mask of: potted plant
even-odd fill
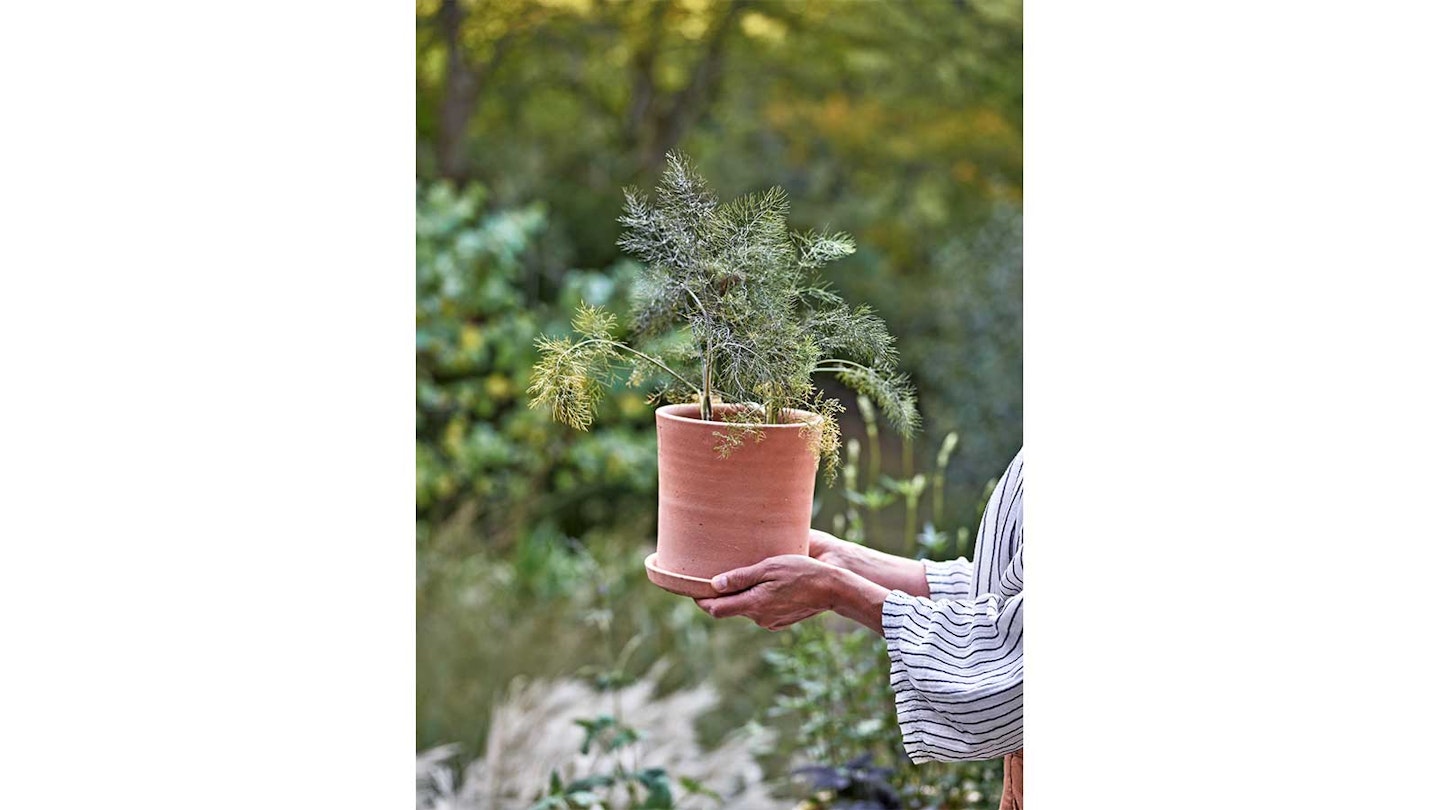
[[[556,419],[586,430],[609,379],[627,367],[631,386],[659,382],[653,401],[668,401],[656,413],[659,466],[658,550],[645,561],[649,578],[666,589],[689,596],[714,595],[708,580],[714,575],[779,554],[806,553],[817,467],[822,463],[832,479],[839,459],[838,402],[816,389],[814,375],[825,371],[874,400],[897,431],[909,436],[919,424],[912,388],[897,367],[893,337],[867,306],[852,308],[817,278],[822,266],[854,252],[854,242],[844,233],[792,233],[787,225],[788,201],[779,187],[721,204],[686,158],[672,152],[653,201],[627,188],[619,245],[645,264],[633,291],[627,339],[620,339],[616,315],[582,304],[574,318],[575,336],[542,337],[530,389],[532,407],[548,407]]]

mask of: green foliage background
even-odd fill
[[[871,306],[897,336],[901,368],[915,381],[924,428],[911,453],[883,432],[874,459],[900,481],[953,430],[960,438],[947,472],[940,530],[971,529],[986,482],[1006,465],[1021,439],[1021,8],[1015,0],[916,0],[907,3],[542,0],[426,0],[417,4],[417,322],[417,748],[460,741],[473,756],[482,746],[490,705],[512,675],[596,673],[631,633],[643,639],[629,662],[630,673],[661,659],[680,664],[666,678],[676,687],[715,666],[720,683],[745,684],[710,732],[763,717],[784,680],[758,653],[777,637],[732,623],[701,622],[694,607],[646,584],[638,564],[652,538],[655,490],[653,416],[643,394],[617,382],[588,433],[576,432],[525,406],[536,335],[564,333],[577,303],[622,303],[638,268],[616,248],[624,186],[654,187],[667,149],[683,149],[723,199],[780,185],[788,191],[795,228],[848,230],[860,248],[828,274],[847,301]],[[895,551],[917,547],[904,533],[904,502],[894,498],[866,520],[870,542]],[[856,408],[833,380],[820,379],[822,389],[846,402],[845,436],[865,436]],[[822,528],[846,505],[839,485],[820,491]],[[934,491],[928,491],[919,513],[930,516]]]
[[[1020,203],[1022,183],[1021,9],[1015,0],[885,3],[790,0],[783,2],[540,0],[481,0],[451,3],[431,1],[417,5],[417,176],[484,183],[489,210],[525,210],[542,203],[552,225],[516,273],[526,306],[557,300],[574,269],[604,270],[618,264],[622,186],[654,187],[668,147],[683,148],[723,199],[782,185],[791,197],[793,225],[801,230],[828,226],[853,233],[861,251],[833,268],[833,279],[848,300],[873,306],[898,335],[903,365],[918,381],[928,437],[958,430],[963,438],[952,479],[958,495],[974,494],[1017,447],[1020,430]]]

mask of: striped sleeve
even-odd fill
[[[961,558],[949,561],[939,561],[927,560],[923,561],[930,597],[935,600],[948,599],[963,599],[972,596],[973,565],[971,561]]]
[[[1023,592],[1007,597],[988,593],[977,599],[935,601],[911,596],[897,590],[890,593],[883,606],[883,628],[891,664],[891,680],[906,752],[914,762],[990,759],[1023,748]]]

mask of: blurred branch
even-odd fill
[[[664,18],[669,8],[669,3],[656,1],[650,9],[649,24],[644,42],[635,55],[631,67],[632,80],[631,101],[626,117],[627,129],[632,134],[632,141],[638,145],[639,134],[654,101],[655,93],[654,65],[663,31]]]
[[[467,136],[469,125],[486,82],[514,48],[519,35],[538,20],[517,20],[495,39],[487,56],[477,61],[468,53],[464,43],[464,27],[468,17],[459,0],[444,0],[437,15],[446,50],[446,70],[440,113],[440,124],[437,138],[441,176],[463,183],[469,177],[468,142]]]
[[[724,44],[740,15],[747,5],[746,0],[736,0],[727,6],[725,14],[716,24],[706,45],[705,53],[686,86],[676,97],[661,122],[662,126],[661,135],[656,148],[657,160],[677,145],[679,140],[713,100],[724,63]]]
[[[725,45],[741,14],[750,5],[748,0],[736,0],[725,5],[725,11],[711,26],[700,58],[684,87],[665,100],[659,96],[655,63],[662,44],[665,18],[671,7],[669,2],[657,2],[651,7],[646,40],[632,62],[632,97],[627,116],[629,140],[637,152],[641,171],[645,174],[657,174],[667,152],[676,147],[687,132],[713,103],[725,62]]]

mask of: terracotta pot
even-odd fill
[[[763,440],[750,436],[727,457],[720,457],[716,433],[727,430],[726,422],[699,420],[699,404],[680,404],[661,407],[656,414],[659,463],[659,504],[657,550],[645,562],[649,578],[664,589],[691,597],[716,595],[708,581],[715,575],[781,554],[806,554],[818,460],[811,450],[804,422],[763,426]],[[738,410],[738,405],[715,405],[715,416]],[[796,416],[813,423],[819,416],[800,410]]]

